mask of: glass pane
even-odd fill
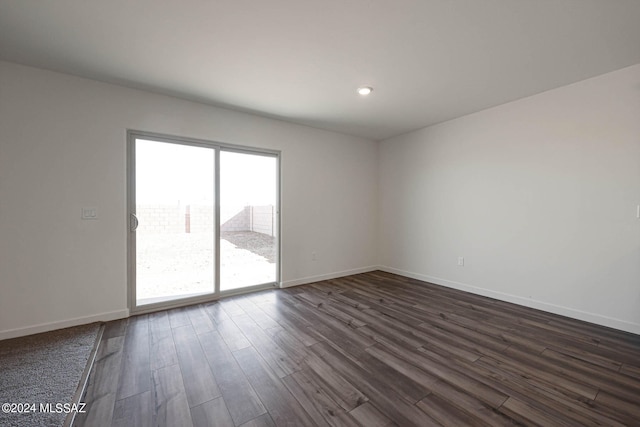
[[[193,296],[214,293],[214,245],[214,202],[214,160],[215,150],[208,148],[137,139],[135,153],[136,213],[139,223],[136,233],[136,287],[137,305],[141,305]]]
[[[276,157],[222,151],[220,155],[220,278],[222,291],[276,282],[277,234],[276,198],[277,170]]]

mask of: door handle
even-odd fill
[[[136,215],[132,213],[130,215],[130,229],[132,232],[137,230],[139,223],[139,221]]]

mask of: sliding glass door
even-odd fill
[[[220,210],[221,216],[220,239],[220,251],[221,261],[220,268],[221,290],[225,291],[276,282],[277,267],[277,215],[276,204],[277,176],[277,163],[275,157],[240,152],[222,151],[220,156]]]
[[[130,132],[129,139],[129,209],[130,215],[129,252],[129,280],[131,307],[134,312],[200,301],[248,288],[272,286],[278,282],[278,154],[197,141]]]
[[[215,150],[210,148],[138,139],[135,142],[135,219],[138,225],[135,230],[136,244],[136,304],[141,305],[215,293],[215,238],[214,215],[215,193]]]

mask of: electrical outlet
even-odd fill
[[[316,261],[317,259],[317,254],[315,251],[311,253],[311,257],[312,261]]]
[[[464,257],[458,257],[457,261],[457,265],[460,266],[464,266]]]

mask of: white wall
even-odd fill
[[[377,142],[185,101],[169,97],[4,62],[0,62],[0,339],[95,320],[106,320],[127,315],[126,250],[126,129],[135,129],[272,149],[282,150],[282,278],[284,286],[368,269],[377,264]],[[99,221],[80,221],[81,206],[96,206],[99,211]],[[311,251],[317,252],[317,261],[311,261]]]
[[[640,219],[636,218],[636,207],[640,202],[640,65],[631,67],[387,140],[380,145],[380,262],[388,270],[429,281],[633,332],[640,333]],[[457,267],[457,256],[464,256],[465,267]]]

